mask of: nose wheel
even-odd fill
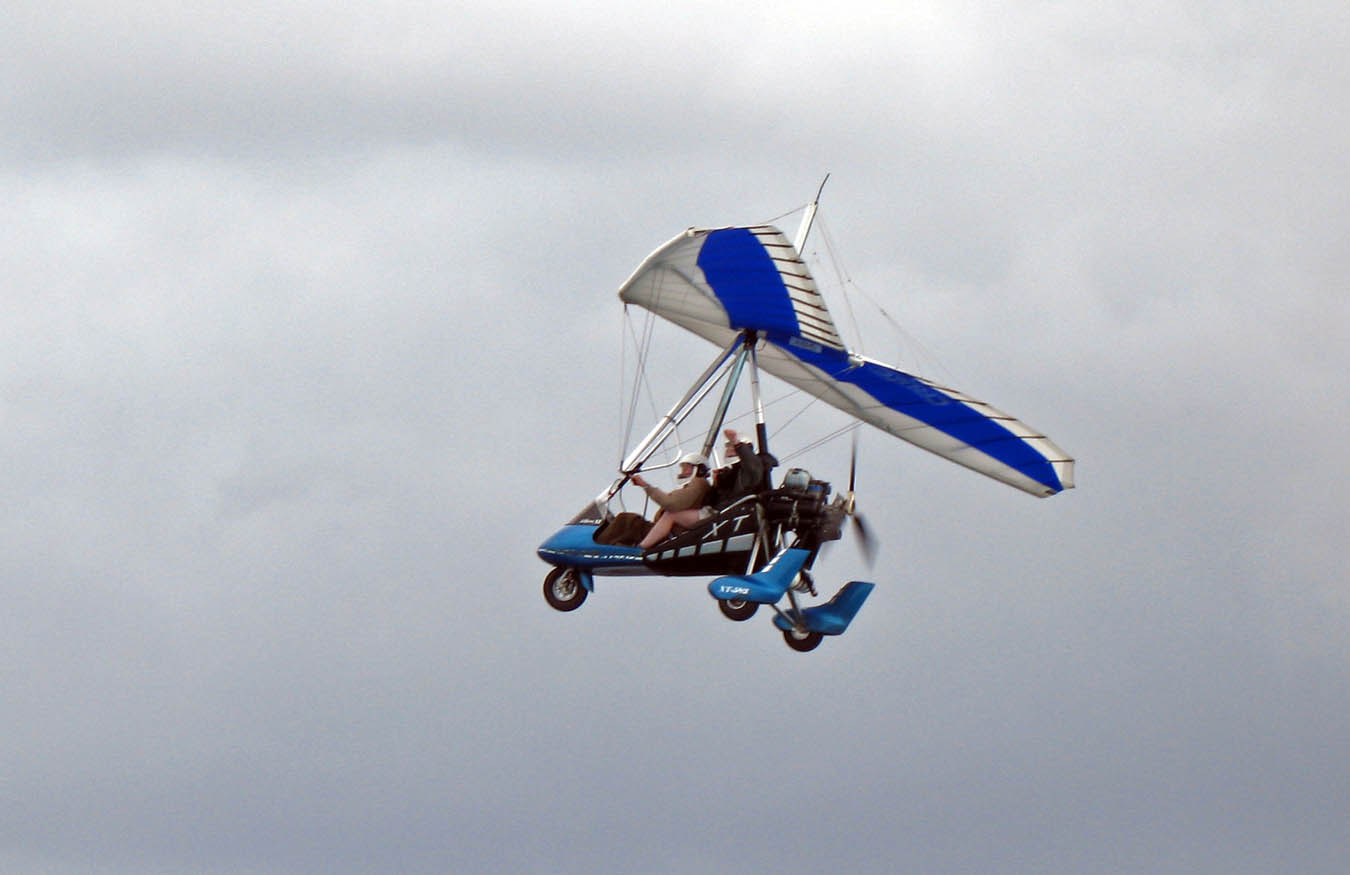
[[[555,568],[544,578],[543,593],[548,604],[556,610],[563,612],[575,611],[586,599],[588,592],[581,582],[580,576],[575,568]]]

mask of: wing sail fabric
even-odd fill
[[[651,254],[620,289],[620,299],[643,307],[723,347],[742,331],[760,331],[765,340],[757,354],[760,368],[883,431],[1041,498],[1073,487],[1073,460],[1042,434],[994,408],[961,393],[847,351],[805,265],[780,231],[768,225],[747,228],[691,229]]]
[[[770,340],[759,354],[760,368],[850,414],[908,442],[1042,498],[1073,486],[1073,461],[1049,439],[1009,415],[964,394],[878,363],[824,348],[813,350],[803,344]]]
[[[770,336],[801,337],[834,349],[845,348],[810,274],[787,238],[774,226],[708,230],[691,229],[651,254],[620,289],[621,300],[638,304],[723,346],[743,330],[761,331]]]

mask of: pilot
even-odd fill
[[[639,474],[634,474],[631,479],[633,483],[641,488],[659,507],[653,526],[638,545],[646,549],[667,537],[676,525],[687,529],[698,523],[711,486],[707,478],[708,472],[706,461],[700,453],[692,452],[682,456],[679,462],[678,488],[668,493],[650,484]]]

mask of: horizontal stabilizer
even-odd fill
[[[845,631],[875,586],[872,582],[852,581],[845,584],[830,601],[820,605],[802,610],[802,616],[807,629],[826,635],[839,635]],[[791,629],[791,623],[781,615],[774,618],[775,626],[785,631]]]
[[[764,604],[773,604],[779,601],[795,580],[810,555],[810,550],[791,548],[782,552],[761,571],[746,575],[734,575],[717,578],[708,585],[709,592],[716,600],[742,600]]]

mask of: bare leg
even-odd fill
[[[663,513],[639,544],[641,548],[646,549],[665,539],[676,525],[687,528],[697,524],[699,517],[699,509],[695,508]]]
[[[638,545],[645,550],[666,537],[675,523],[670,513],[664,513],[654,524]]]

